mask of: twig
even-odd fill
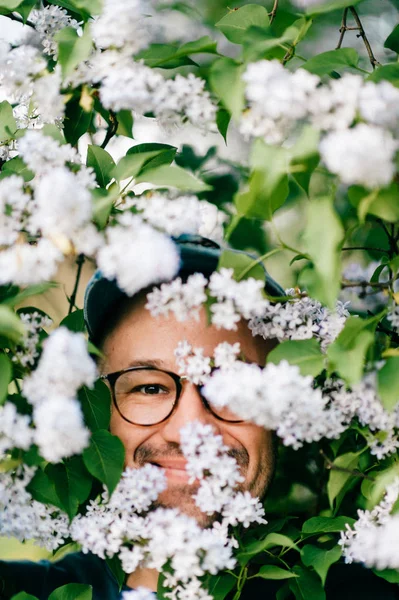
[[[113,111],[109,111],[109,123],[105,137],[103,143],[101,144],[101,148],[104,149],[112,138],[116,133],[118,128],[118,121],[116,115]]]
[[[393,279],[386,282],[377,282],[361,281],[355,282],[357,281],[345,281],[345,280],[341,283],[341,287],[343,288],[358,287],[362,287],[366,289],[368,287],[372,287],[380,289],[389,289],[392,283],[393,283]]]
[[[72,313],[74,306],[75,306],[77,293],[82,269],[85,259],[85,254],[79,254],[76,261],[77,266],[77,270],[76,275],[74,287],[69,301],[69,306],[68,315]]]
[[[377,248],[373,247],[353,246],[355,247],[345,247],[341,248],[341,251],[363,250],[369,251],[373,251],[382,253],[389,254],[389,251],[385,249]]]
[[[345,8],[343,14],[341,22],[341,26],[339,30],[340,34],[340,36],[337,44],[336,49],[340,49],[346,32],[348,29],[347,24],[347,20],[348,8]]]
[[[323,457],[325,461],[327,469],[348,473],[354,476],[371,481],[375,482],[375,479],[367,475],[356,469],[353,470],[345,467],[341,467],[332,462],[322,449],[320,449],[320,453]]]
[[[380,64],[375,57],[372,50],[359,16],[356,10],[353,6],[348,6],[350,7],[345,8],[343,14],[339,31],[340,35],[336,48],[340,50],[346,31],[358,31],[357,37],[361,37],[366,48],[369,58],[371,64],[374,70],[375,66],[380,66]],[[347,23],[348,11],[350,11],[356,23],[356,26],[348,26]]]
[[[270,20],[269,22],[270,26],[273,22],[276,16],[277,11],[279,2],[279,0],[274,0],[274,3],[272,9],[270,13],[268,13],[269,19]]]
[[[350,6],[349,9],[350,10],[359,30],[358,37],[361,37],[363,41],[367,51],[371,65],[372,65],[373,69],[377,66],[380,66],[380,64],[375,57],[372,50],[369,42],[358,14],[356,10],[353,6]]]
[[[23,25],[27,25],[32,28],[35,29],[35,25],[32,21],[26,20],[28,21],[24,21],[22,17],[13,13],[10,13],[6,15],[9,19],[17,22]]]

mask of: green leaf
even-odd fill
[[[111,495],[118,483],[123,470],[125,451],[123,444],[119,438],[105,430],[101,429],[94,432],[91,438],[89,447],[83,451],[83,457],[84,463],[89,472],[100,481],[106,485]]]
[[[295,542],[288,536],[278,533],[270,533],[262,540],[256,541],[249,544],[242,551],[237,554],[237,558],[241,565],[245,565],[252,557],[262,552],[271,548],[277,547],[290,548],[299,551]]]
[[[233,268],[233,278],[237,281],[251,277],[264,281],[266,277],[265,271],[262,264],[258,262],[255,257],[253,258],[245,253],[231,249],[226,249],[221,254],[218,263],[217,269],[226,268]]]
[[[399,87],[399,63],[393,63],[378,67],[370,74],[367,80],[372,81],[375,83],[386,80],[390,82],[393,86]]]
[[[2,168],[2,174],[6,174],[9,175],[13,174],[21,176],[25,182],[31,181],[35,176],[34,172],[29,169],[24,162],[21,157],[18,156],[10,160],[5,162]]]
[[[109,426],[111,414],[111,400],[110,391],[107,385],[101,380],[97,380],[95,383],[94,388],[83,387],[79,390],[78,395],[82,408],[86,424],[92,432],[102,429],[107,430]]]
[[[326,600],[326,595],[320,580],[318,576],[313,572],[296,564],[292,570],[299,576],[289,582],[290,590],[294,593],[296,600]]]
[[[217,43],[211,38],[207,35],[202,37],[197,40],[183,44],[179,49],[177,53],[179,56],[203,53],[217,54]]]
[[[76,333],[81,333],[86,331],[86,328],[84,318],[84,313],[83,309],[79,309],[74,311],[68,315],[61,321],[59,327],[63,326]]]
[[[382,570],[372,569],[373,573],[378,576],[393,584],[398,584],[399,582],[399,571],[395,569],[386,569]]]
[[[227,142],[227,132],[231,117],[228,111],[223,108],[219,108],[217,112],[216,119],[216,123],[218,130],[222,136],[226,144]]]
[[[142,50],[136,55],[136,59],[143,61],[145,65],[154,68],[174,69],[182,66],[189,65],[197,66],[195,62],[186,55],[179,56],[177,47],[166,44],[158,44],[154,43],[147,48]]]
[[[344,488],[349,480],[354,478],[352,472],[358,467],[359,461],[359,452],[356,453],[350,452],[337,457],[332,463],[327,486],[327,493],[331,508],[334,504],[334,501]]]
[[[382,189],[369,191],[360,186],[351,186],[348,191],[348,196],[350,201],[357,209],[360,222],[364,223],[367,214],[371,214],[389,222],[394,223],[399,220],[399,204],[398,200],[399,194],[399,187],[397,183],[393,182],[387,187]]]
[[[382,313],[377,316],[364,320],[359,317],[349,317],[346,321],[344,327],[334,342],[328,347],[327,352],[329,363],[329,371],[332,372],[336,371],[349,385],[353,385],[359,382],[362,376],[367,352],[374,341],[374,334],[377,324],[382,317]]]
[[[107,224],[113,207],[118,197],[119,199],[119,185],[112,184],[106,191],[104,188],[95,188],[91,191],[93,206],[92,208],[93,212],[93,219],[94,221],[100,229],[104,229]]]
[[[320,132],[309,126],[305,126],[302,131],[296,143],[290,151],[291,159],[290,163],[291,169],[291,175],[301,188],[308,194],[310,181],[312,175],[319,162],[319,155],[318,151]]]
[[[305,340],[291,340],[285,341],[279,344],[267,355],[267,363],[279,364],[282,360],[286,360],[290,364],[298,366],[302,375],[310,375],[313,377],[317,376],[324,368],[325,364],[325,356],[321,351],[320,344],[315,338]]]
[[[355,519],[348,517],[341,516],[337,517],[319,517],[313,517],[307,520],[303,525],[302,529],[302,533],[308,535],[327,533],[337,533],[345,529],[347,524],[351,527],[355,521]]]
[[[75,456],[61,464],[49,464],[46,468],[45,472],[49,479],[54,483],[56,492],[61,502],[63,510],[67,513],[70,519],[76,516],[80,504],[84,503],[90,493],[92,485],[92,479],[86,469],[80,456]]]
[[[50,478],[46,472],[41,469],[37,469],[32,479],[29,483],[26,489],[32,496],[36,500],[45,504],[50,504],[63,510],[63,504],[57,493],[55,486],[55,482]]]
[[[170,164],[174,158],[177,148],[166,144],[149,143],[140,144],[129,149],[125,157],[122,158],[111,172],[110,175],[119,181],[126,179],[130,177],[135,177],[144,171],[144,167],[152,168],[164,164]]]
[[[377,372],[378,392],[384,407],[388,412],[392,412],[399,400],[399,357],[390,357],[385,360],[385,365]]]
[[[289,157],[286,149],[281,147],[268,145],[261,139],[257,139],[254,143],[251,155],[251,166],[253,170],[249,182],[249,186],[247,190],[239,193],[235,196],[235,203],[239,214],[249,217],[263,219],[270,221],[275,211],[282,206],[288,195],[289,190],[288,185],[288,163]]]
[[[92,112],[87,112],[81,107],[79,98],[75,98],[66,103],[65,118],[63,124],[66,141],[73,146],[75,146],[81,136],[86,133],[90,125],[92,118]]]
[[[301,281],[306,283],[310,295],[329,307],[334,308],[340,289],[341,265],[341,247],[344,237],[344,228],[334,208],[332,198],[324,197],[316,199],[308,203],[307,220],[303,237],[305,249],[313,264],[313,271],[303,271]]]
[[[399,25],[396,25],[392,32],[391,33],[387,38],[384,43],[384,47],[389,49],[397,53],[399,53]]]
[[[126,580],[126,574],[123,570],[122,566],[121,561],[118,556],[119,555],[114,555],[112,558],[106,557],[106,561],[107,565],[111,571],[118,585],[119,591],[121,591],[122,587]]]
[[[0,307],[0,336],[3,336],[11,340],[11,341],[18,342],[22,336],[25,330],[24,325],[17,315],[7,305],[1,304]]]
[[[217,575],[211,576],[209,582],[207,582],[207,589],[214,600],[223,600],[227,595],[233,588],[237,581],[237,580],[234,576],[227,573],[220,573]]]
[[[213,91],[218,97],[223,105],[229,112],[235,121],[238,121],[244,108],[245,102],[244,93],[245,89],[245,85],[242,78],[244,67],[231,58],[224,57],[215,61],[211,67],[209,77],[210,85]]]
[[[71,27],[64,27],[54,35],[54,39],[58,44],[58,61],[61,66],[62,74],[63,78],[68,77],[78,65],[89,57],[92,49],[92,39],[88,25],[86,25],[81,36],[79,36],[75,28]]]
[[[356,68],[358,64],[359,58],[357,51],[352,48],[342,48],[321,53],[314,56],[304,63],[301,67],[309,72],[319,76],[330,74],[333,71],[340,71],[349,67]]]
[[[0,0],[0,10],[3,12],[12,12],[21,4],[23,0]]]
[[[286,570],[274,565],[265,565],[260,568],[259,572],[254,577],[260,577],[264,579],[280,580],[298,577],[299,575],[291,571]]]
[[[23,0],[21,4],[19,4],[15,11],[16,12],[21,15],[24,24],[26,24],[28,18],[31,12],[36,5],[36,0]]]
[[[11,599],[12,600],[38,600],[38,598],[37,597],[22,591],[17,594],[12,596]]]
[[[5,100],[0,103],[0,142],[4,142],[9,140],[13,138],[17,129],[17,125],[13,113],[12,107],[10,103]]]
[[[7,398],[8,390],[8,386],[11,380],[12,376],[12,364],[9,358],[6,354],[0,354],[0,405],[2,405]]]
[[[96,179],[101,188],[105,188],[112,179],[111,173],[115,165],[114,159],[112,157],[107,151],[98,146],[90,145],[88,147],[86,164],[88,167],[92,167],[96,175]]]
[[[312,567],[320,577],[324,586],[329,567],[340,559],[342,553],[342,549],[339,545],[327,550],[307,543],[301,550],[301,559],[305,566]]]
[[[222,32],[228,40],[234,43],[241,44],[244,39],[246,31],[251,25],[257,25],[265,28],[269,26],[269,19],[267,10],[263,7],[256,4],[248,4],[236,9],[230,10],[228,14],[223,17],[216,25]]]
[[[116,117],[118,124],[117,135],[122,135],[133,139],[132,128],[133,130],[133,116],[132,111],[128,110],[122,110],[117,113]]]
[[[58,588],[52,592],[48,598],[48,600],[92,600],[92,586],[83,584],[75,583],[71,583]]]
[[[50,137],[56,141],[61,145],[65,144],[66,142],[65,138],[62,131],[55,125],[53,124],[45,124],[42,129],[41,132],[48,137]]]
[[[331,0],[328,2],[322,2],[318,5],[313,4],[307,8],[307,14],[311,15],[311,16],[339,10],[346,7],[355,5],[362,0]]]
[[[253,62],[265,58],[275,58],[276,51],[280,51],[282,47],[293,44],[297,45],[300,40],[305,36],[312,23],[310,19],[301,17],[293,22],[283,31],[281,35],[276,34],[274,28],[267,28],[255,26],[250,27],[246,32],[243,47],[243,55],[245,62]],[[286,52],[283,49],[283,54]]]
[[[181,167],[175,166],[161,165],[160,167],[146,171],[143,174],[136,178],[136,183],[140,183],[143,182],[152,184],[158,187],[173,187],[183,191],[200,192],[212,189],[211,187]]]

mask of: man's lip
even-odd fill
[[[158,466],[165,469],[172,469],[177,470],[186,471],[186,467],[187,461],[179,459],[162,459],[160,460],[151,462],[156,466]]]

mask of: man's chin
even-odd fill
[[[210,516],[204,513],[197,507],[193,498],[193,494],[195,494],[197,486],[189,485],[174,486],[170,487],[160,494],[155,504],[155,507],[172,508],[177,508],[184,514],[196,520],[201,528],[205,528],[210,527],[217,517],[214,515]]]

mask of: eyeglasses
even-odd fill
[[[150,426],[159,424],[167,420],[176,409],[182,392],[183,386],[182,382],[185,378],[174,373],[149,366],[139,366],[128,368],[120,371],[101,376],[101,380],[108,380],[114,405],[121,417],[126,421],[132,424],[144,426]],[[226,407],[214,407],[201,395],[201,386],[196,386],[199,392],[204,407],[215,417],[220,420],[232,423],[243,422]]]

